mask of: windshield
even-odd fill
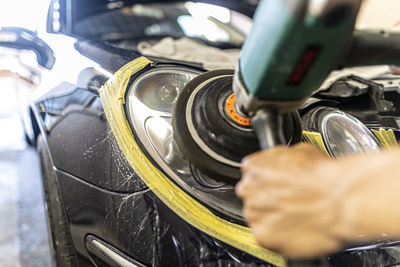
[[[199,39],[212,44],[228,44],[234,47],[239,47],[244,42],[245,36],[250,29],[251,25],[251,19],[237,12],[218,6],[208,4],[187,2],[185,3],[161,4],[137,4],[116,9],[103,13],[84,18],[75,24],[75,31],[79,36],[92,39],[100,39],[104,41],[114,41],[130,39],[155,39],[168,36],[174,38],[187,37]]]

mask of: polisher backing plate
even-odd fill
[[[241,160],[247,155],[260,150],[258,140],[254,132],[250,126],[246,126],[233,120],[227,109],[232,93],[232,88],[233,70],[215,70],[207,72],[196,77],[187,84],[180,94],[174,107],[172,121],[174,138],[180,150],[187,159],[195,166],[211,178],[231,183],[235,183],[241,178],[240,165]],[[301,127],[297,112],[292,114],[287,114],[284,119],[284,132],[288,143],[295,143],[300,141],[301,137]]]
[[[259,150],[257,138],[251,127],[242,126],[230,120],[225,111],[226,102],[228,98],[232,93],[232,86],[233,70],[218,70],[205,73],[192,80],[188,83],[180,94],[174,107],[172,123],[174,132],[174,137],[180,150],[189,161],[207,175],[217,180],[221,180],[231,183],[237,182],[241,175],[240,170],[240,161],[246,155]]]

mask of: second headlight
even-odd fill
[[[312,110],[305,116],[306,125],[312,130],[321,133],[325,145],[327,150],[331,156],[338,157],[351,154],[375,152],[380,149],[380,143],[369,129],[360,121],[353,116],[337,109],[326,107],[319,107]]]

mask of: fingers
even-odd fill
[[[313,146],[309,144],[305,143],[300,143],[290,147],[283,146],[279,146],[266,150],[255,153],[245,157],[242,161],[242,172],[244,173],[255,168],[261,168],[265,169],[269,168],[274,169],[282,169],[293,167],[310,167],[314,166],[319,161],[323,161],[331,159],[327,155]]]
[[[329,236],[325,236],[323,233],[313,232],[311,231],[306,233],[300,237],[294,237],[284,244],[279,245],[275,246],[276,251],[289,258],[294,259],[301,260],[313,258],[323,256],[334,252],[340,249],[342,245],[341,242]]]
[[[254,167],[255,166],[260,166],[265,167],[267,163],[267,165],[273,165],[272,162],[281,155],[285,154],[287,150],[287,146],[278,146],[267,150],[259,151],[255,153],[249,155],[242,159],[242,171],[246,171]]]
[[[291,182],[279,171],[269,170],[260,170],[254,169],[248,171],[243,175],[241,179],[237,184],[235,190],[238,197],[245,198],[252,196],[261,195],[267,195],[278,188],[286,187],[290,186]]]
[[[307,259],[328,254],[340,249],[342,242],[329,235],[324,231],[316,230],[311,227],[307,227],[298,226],[296,221],[286,219],[284,215],[272,213],[267,217],[259,217],[249,223],[256,240],[264,247],[277,252],[291,259]]]
[[[247,156],[242,162],[242,178],[235,187],[236,194],[244,200],[243,215],[251,228],[256,239],[264,246],[290,257],[297,258],[311,257],[333,251],[339,247],[340,243],[329,235],[327,228],[331,227],[332,221],[332,216],[326,212],[331,207],[329,195],[332,190],[331,179],[326,179],[326,166],[330,167],[329,163],[324,165],[324,161],[329,162],[329,156],[308,144],[302,143],[291,147],[281,146]],[[323,169],[317,166],[325,166]]]

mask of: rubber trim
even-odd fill
[[[153,165],[140,148],[134,137],[124,110],[125,98],[124,96],[131,76],[139,71],[152,62],[144,57],[139,57],[121,68],[114,75],[99,91],[101,100],[108,122],[117,141],[124,155],[134,170],[144,182],[160,200],[164,202],[170,209],[184,220],[201,231],[221,241],[245,252],[253,256],[277,266],[286,266],[287,262],[285,258],[278,254],[263,248],[258,245],[249,228],[225,220],[215,215],[203,205],[182,190],[160,171],[157,167]]]

